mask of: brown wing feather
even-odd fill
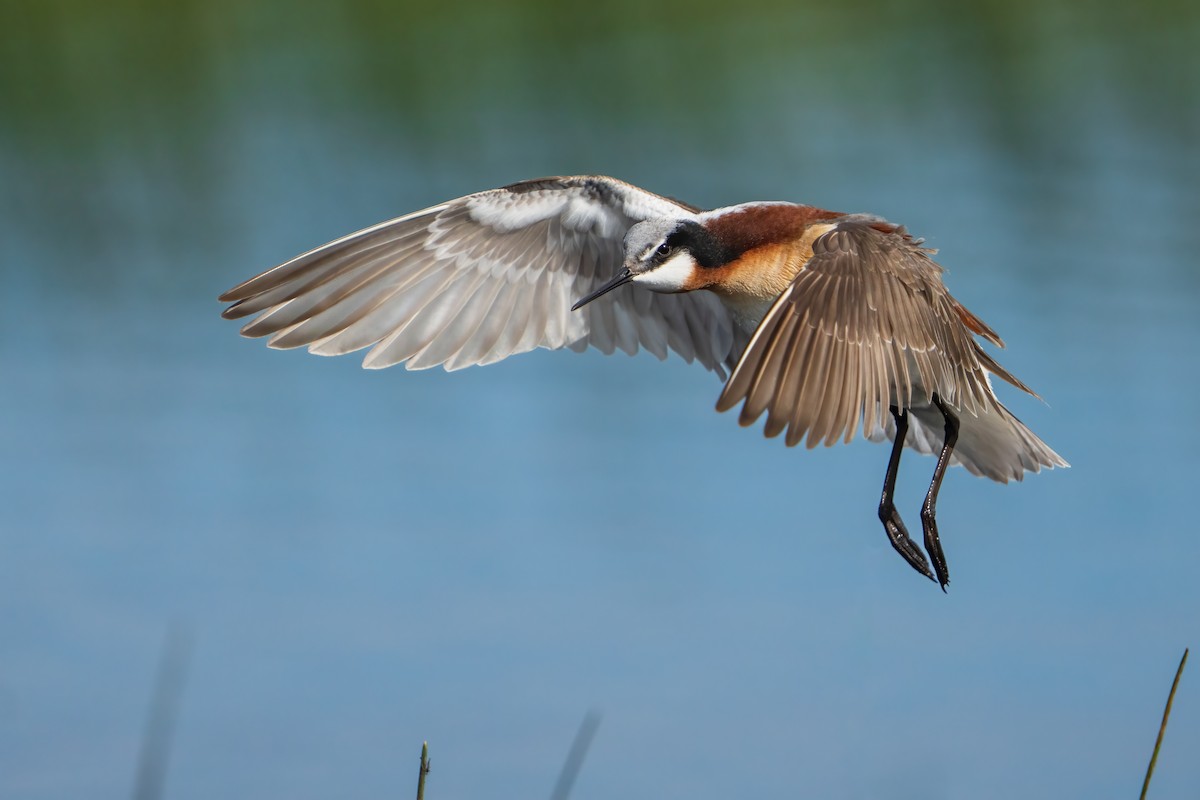
[[[861,421],[868,432],[883,424],[889,405],[907,407],[927,405],[933,392],[961,410],[977,415],[999,406],[987,381],[985,369],[1029,392],[981,349],[972,334],[998,340],[994,332],[954,300],[941,282],[941,269],[918,243],[893,230],[886,230],[865,221],[847,221],[815,240],[811,259],[765,315],[716,404],[720,412],[744,402],[739,422],[750,426],[766,411],[766,435],[775,436],[786,430],[789,447],[807,439],[807,447],[851,440]]]

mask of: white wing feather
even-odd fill
[[[241,329],[249,337],[269,336],[268,345],[277,348],[305,347],[319,355],[340,355],[371,346],[363,365],[375,369],[403,362],[409,370],[440,366],[450,370],[497,361],[536,348],[638,352],[641,347],[664,359],[670,349],[689,362],[695,360],[724,377],[734,345],[734,326],[722,303],[707,291],[664,296],[630,284],[573,313],[571,305],[617,273],[623,261],[622,240],[634,223],[651,218],[692,216],[696,210],[609,177],[582,176],[536,180],[470,195],[370,227],[309,251],[226,292],[220,299],[233,304],[223,314],[232,320],[258,315]]]

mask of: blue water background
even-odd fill
[[[409,793],[422,739],[432,743],[431,798],[546,796],[585,710],[604,718],[572,797],[1130,797],[1139,787],[1171,676],[1183,647],[1200,643],[1198,499],[1200,284],[1200,12],[1194,4],[944,3],[616,4],[579,11],[555,4],[331,3],[0,2],[0,790],[0,797],[123,797],[130,793],[162,643],[174,623],[193,639],[167,778],[167,797],[386,797]],[[792,451],[713,412],[719,382],[682,361],[539,352],[459,373],[360,370],[357,359],[270,351],[219,318],[218,292],[309,247],[397,214],[524,177],[605,172],[707,207],[754,199],[786,199],[887,216],[939,248],[951,290],[1007,339],[1001,361],[1046,398],[1046,405],[1001,386],[1010,407],[1074,465],[1005,487],[952,471],[938,509],[954,582],[945,597],[896,558],[874,516],[887,450],[874,444]],[[1200,786],[1200,685],[1185,674],[1151,796],[1194,797]],[[907,455],[897,493],[912,525],[933,460]]]

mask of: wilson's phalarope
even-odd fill
[[[871,440],[894,440],[878,513],[891,543],[912,567],[945,587],[949,579],[934,512],[946,466],[958,462],[972,473],[1003,482],[1067,463],[1010,413],[993,393],[989,374],[1034,394],[983,350],[975,336],[1004,347],[996,333],[948,294],[932,254],[902,228],[872,215],[839,213],[785,202],[754,202],[705,211],[605,176],[578,176],[531,180],[457,199],[362,230],[303,254],[224,293],[228,320],[259,315],[241,329],[246,337],[270,336],[269,345],[335,356],[371,346],[364,367],[455,368],[491,363],[535,348],[636,352],[641,347],[664,359],[669,349],[728,378],[716,404],[721,412],[742,404],[739,422],[748,427],[766,413],[765,434],[784,436],[788,445],[849,442],[860,427]],[[934,568],[909,536],[892,500],[901,449],[905,445],[938,458],[921,513],[925,544]]]

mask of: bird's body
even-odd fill
[[[942,587],[949,581],[934,522],[934,505],[945,466],[957,462],[973,473],[1003,482],[1066,463],[999,403],[988,378],[991,374],[1033,394],[985,353],[975,336],[1003,346],[997,334],[953,298],[941,283],[941,269],[904,229],[872,215],[838,213],[791,203],[749,203],[705,212],[608,177],[582,176],[533,180],[470,195],[351,234],[251,279],[222,295],[228,319],[259,315],[242,329],[246,336],[269,336],[271,347],[307,347],[316,354],[336,355],[371,346],[363,365],[376,368],[403,362],[411,369],[441,365],[449,370],[491,362],[539,347],[636,351],[642,347],[664,359],[669,349],[728,378],[717,404],[720,411],[742,404],[741,424],[751,425],[765,413],[767,436],[785,434],[788,445],[849,442],[859,428],[870,439],[895,441],[879,515],[892,543],[915,569],[933,577],[890,502],[901,444],[940,457],[922,515],[926,544]]]

